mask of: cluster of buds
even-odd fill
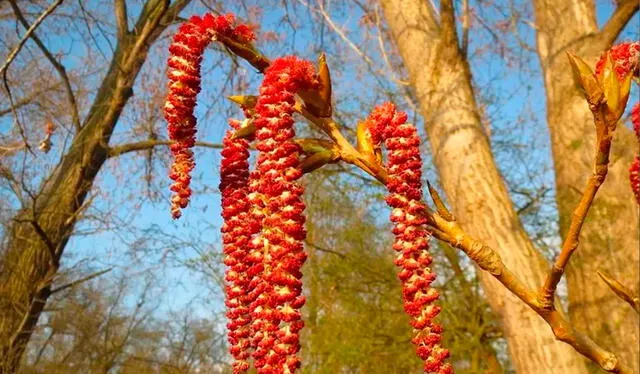
[[[383,142],[387,150],[387,168],[389,175],[387,185],[389,193],[386,201],[392,209],[391,220],[394,224],[393,232],[395,236],[393,247],[397,254],[394,261],[400,269],[398,277],[402,283],[402,294],[405,312],[411,317],[411,324],[414,330],[412,341],[416,346],[416,351],[419,357],[424,360],[424,369],[426,373],[453,374],[453,367],[445,361],[449,355],[448,351],[441,346],[443,328],[434,321],[441,308],[433,303],[440,297],[438,291],[430,286],[436,277],[430,266],[432,258],[428,251],[430,235],[426,228],[425,208],[421,203],[422,196],[420,140],[415,126],[407,123],[407,115],[403,112],[398,112],[393,104],[386,103],[376,107],[368,118],[366,124],[372,144],[370,148],[374,149]]]
[[[640,77],[640,41],[617,44],[603,53],[597,62],[594,73],[585,62],[576,56],[569,54],[570,61],[578,81],[584,90],[587,99],[591,106],[594,113],[599,112],[604,114],[604,120],[596,121],[598,141],[602,140],[607,134],[610,139],[612,132],[625,110],[631,88],[632,77]],[[639,204],[640,204],[640,151],[632,163],[629,170],[631,187]],[[636,104],[632,110],[632,121],[636,135],[640,143],[640,104]]]
[[[232,40],[237,43],[250,44],[255,37],[250,28],[244,24],[234,26],[234,15],[215,16],[210,13],[201,18],[194,16],[189,21],[182,24],[177,32],[169,49],[170,55],[168,61],[169,92],[167,96],[164,108],[164,116],[168,123],[169,136],[173,143],[170,148],[174,158],[170,176],[174,181],[170,189],[175,193],[172,199],[172,215],[175,219],[181,216],[181,209],[187,207],[191,194],[190,183],[194,162],[192,148],[195,144],[196,122],[194,111],[196,104],[196,97],[200,90],[200,68],[204,51],[209,43],[217,38],[224,37]]]
[[[618,44],[602,54],[596,65],[595,74],[587,63],[575,55],[569,54],[570,61],[578,82],[584,90],[585,95],[592,109],[603,113],[606,122],[614,125],[621,117],[627,104],[633,76],[637,76],[640,63],[640,42]],[[604,133],[607,129],[601,128],[598,133]]]
[[[615,72],[615,77],[617,81],[621,82],[622,88],[622,94],[619,100],[624,101],[620,107],[619,111],[621,115],[624,109],[630,88],[630,81],[632,76],[636,77],[640,76],[640,42],[628,42],[616,45],[611,48],[602,55],[596,65],[596,76],[603,81],[606,81],[604,77],[609,70]],[[639,205],[640,203],[640,150],[631,165],[629,171],[630,184]],[[634,130],[640,145],[640,103],[636,103],[632,109],[631,114]],[[616,86],[610,83],[604,87],[605,97],[608,91],[612,91],[609,86]]]
[[[305,236],[303,211],[305,207],[302,200],[303,188],[297,181],[302,175],[299,158],[301,151],[300,146],[294,141],[293,116],[296,92],[314,88],[318,83],[314,67],[311,63],[292,56],[276,59],[266,71],[255,109],[255,123],[258,153],[256,171],[250,180],[251,199],[257,209],[262,210],[253,214],[262,219],[262,230],[252,241],[252,253],[262,254],[262,258],[251,258],[254,262],[259,259],[263,265],[253,291],[255,297],[251,307],[254,333],[253,339],[255,366],[261,373],[293,373],[301,365],[297,354],[300,348],[299,333],[303,326],[301,308],[305,301],[302,291],[301,268],[306,258],[303,246]]]

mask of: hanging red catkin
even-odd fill
[[[636,135],[638,142],[638,153],[635,158],[631,165],[629,170],[629,174],[630,184],[635,196],[637,202],[640,206],[640,103],[636,103],[632,109],[631,115],[634,131]]]
[[[617,78],[621,80],[630,72],[635,75],[638,75],[640,59],[640,42],[626,42],[611,47],[609,50],[602,54],[602,55],[596,64],[596,68],[595,72],[596,76],[600,76],[602,74],[606,60],[607,53],[609,54],[612,61]]]
[[[181,209],[187,206],[191,195],[190,182],[191,178],[190,174],[194,167],[194,162],[192,148],[195,144],[196,122],[194,111],[196,104],[196,97],[200,90],[200,68],[203,54],[207,45],[219,35],[223,35],[239,43],[248,44],[256,37],[248,26],[240,24],[234,27],[234,15],[215,16],[211,14],[207,14],[202,18],[194,16],[180,26],[169,48],[170,55],[168,61],[169,90],[164,107],[164,116],[168,123],[169,138],[176,142],[170,146],[174,161],[171,168],[170,177],[174,182],[171,187],[174,194],[171,200],[171,211],[174,219],[179,218],[181,214]]]
[[[224,220],[222,231],[224,262],[227,267],[225,275],[225,304],[227,308],[229,350],[234,359],[232,366],[234,374],[244,373],[250,368],[249,360],[251,355],[250,345],[251,331],[250,301],[248,297],[250,290],[249,284],[251,280],[249,274],[248,245],[253,234],[259,232],[259,224],[250,214],[251,205],[248,198],[249,189],[248,185],[249,173],[249,141],[245,139],[233,139],[234,130],[228,130],[223,141],[222,157],[220,171],[221,182],[219,187],[222,199],[222,216]],[[236,130],[240,127],[240,122],[232,119],[229,124]]]
[[[392,103],[386,103],[376,107],[368,118],[367,123],[373,142],[379,144],[384,141],[387,151],[387,162],[388,178],[387,187],[389,194],[386,200],[392,209],[391,220],[394,224],[393,232],[395,236],[393,248],[397,253],[394,263],[401,268],[398,275],[402,283],[404,308],[411,318],[410,322],[414,329],[414,335],[412,341],[415,345],[418,356],[424,360],[424,373],[453,374],[453,367],[445,361],[450,353],[440,345],[443,328],[433,321],[441,309],[433,303],[440,297],[438,291],[430,286],[436,277],[430,267],[432,258],[428,251],[429,247],[429,233],[425,227],[424,208],[421,204],[422,192],[421,171],[422,163],[419,146],[420,140],[415,126],[406,123],[407,115],[403,112],[398,112]]]
[[[292,140],[295,134],[293,116],[296,91],[313,89],[318,83],[314,67],[309,62],[291,56],[275,59],[265,73],[255,110],[256,116],[255,121],[258,153],[256,171],[250,178],[250,201],[257,207],[254,212],[255,217],[262,220],[262,231],[253,238],[251,260],[253,264],[251,275],[259,274],[251,284],[252,292],[253,341],[255,365],[259,373],[292,373],[301,366],[297,353],[300,348],[298,332],[304,327],[300,310],[305,301],[302,291],[301,268],[306,258],[303,248],[303,241],[306,236],[303,211],[305,207],[302,198],[304,189],[297,181],[302,175],[299,165],[300,146]]]

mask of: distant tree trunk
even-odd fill
[[[629,185],[628,172],[636,147],[633,133],[621,124],[618,128],[613,148],[608,176],[592,207],[581,234],[579,248],[574,254],[567,270],[569,297],[569,315],[575,327],[596,339],[605,347],[617,354],[637,372],[640,368],[639,346],[640,328],[637,314],[611,291],[596,275],[596,270],[604,270],[632,288],[637,295],[640,287],[640,260],[638,208]],[[595,147],[595,132],[592,115],[581,93],[576,87],[566,55],[568,50],[594,65],[601,53],[609,47],[638,8],[638,0],[620,1],[616,13],[602,30],[597,29],[594,0],[534,0],[537,29],[537,47],[543,71],[547,97],[547,116],[554,159],[560,227],[560,234],[565,237],[572,214],[593,167],[592,160]],[[629,102],[634,103],[638,99],[631,97]]]
[[[4,374],[16,371],[22,355],[51,292],[51,286],[59,267],[61,257],[79,216],[83,211],[86,197],[97,174],[107,158],[107,145],[124,106],[132,94],[132,87],[151,46],[163,31],[190,0],[179,0],[169,7],[168,1],[150,0],[144,5],[134,31],[121,34],[109,69],[102,82],[93,104],[83,124],[82,130],[76,135],[67,153],[56,169],[46,179],[35,200],[33,206],[20,211],[14,219],[7,241],[7,246],[0,263],[0,373]]]
[[[428,2],[417,0],[381,0],[387,22],[410,77],[415,94],[418,99],[431,146],[433,157],[443,188],[458,220],[468,233],[486,242],[498,251],[505,264],[532,288],[541,287],[549,266],[536,250],[522,227],[494,161],[487,136],[483,131],[474,96],[471,76],[467,62],[458,46],[451,0],[441,0],[440,23]],[[550,328],[544,321],[488,274],[481,272],[481,280],[489,302],[501,321],[513,363],[519,374],[580,374],[585,372],[585,363],[570,346],[555,340]]]

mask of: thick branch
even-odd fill
[[[616,9],[610,18],[600,31],[599,36],[600,40],[604,42],[606,46],[608,46],[615,42],[616,39],[633,16],[638,10],[640,6],[640,2],[637,0],[620,0]]]
[[[169,146],[174,143],[174,141],[166,140],[149,139],[149,140],[142,141],[134,143],[125,144],[111,147],[107,150],[107,157],[110,158],[119,156],[127,153],[150,149],[159,146]],[[196,142],[195,145],[197,146],[216,149],[222,149],[222,144],[205,142]]]
[[[126,0],[114,0],[115,13],[117,30],[117,36],[118,40],[123,40],[128,33],[128,22],[127,15]]]
[[[77,131],[79,131],[81,127],[77,103],[65,68],[50,52],[34,32],[31,32],[30,36],[40,49],[45,56],[54,67],[60,76],[64,85],[71,112],[72,122]],[[10,0],[10,4],[19,21],[25,28],[30,29],[29,24],[14,0]]]
[[[455,12],[454,5],[452,0],[441,0],[440,5],[440,12],[441,34],[443,41],[443,45],[454,46],[459,46],[457,36],[457,32],[455,16]]]

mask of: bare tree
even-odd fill
[[[139,16],[130,30],[125,1],[115,1],[115,10],[117,25],[117,42],[109,68],[102,81],[90,108],[77,124],[77,130],[66,153],[51,175],[45,176],[41,185],[36,191],[29,191],[30,200],[13,219],[7,235],[0,267],[0,356],[2,360],[0,372],[7,373],[15,371],[21,356],[48,299],[51,294],[51,286],[60,265],[60,260],[78,217],[87,204],[86,197],[98,173],[108,156],[108,144],[124,106],[133,93],[132,87],[152,45],[158,38],[164,29],[172,23],[189,1],[178,0],[174,2],[149,0],[143,6]],[[65,70],[47,50],[34,31],[29,36],[47,57],[51,57],[58,70]],[[9,1],[15,16],[26,29],[31,27],[17,2]],[[73,105],[69,110],[79,112]]]

